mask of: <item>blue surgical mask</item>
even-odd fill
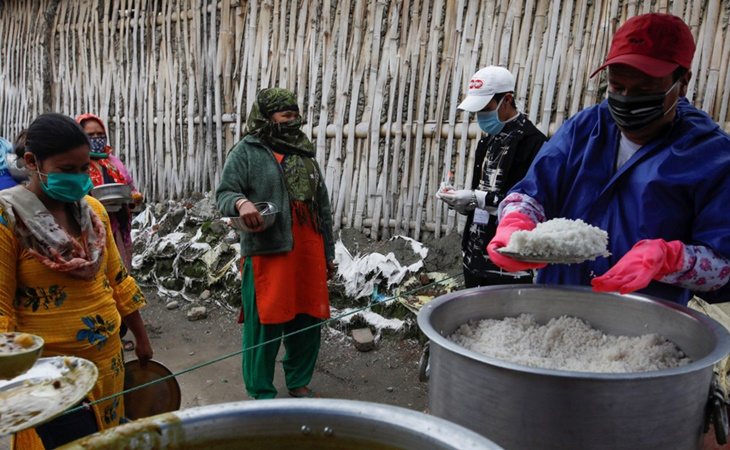
[[[38,171],[41,187],[44,193],[54,200],[69,203],[73,203],[78,201],[84,197],[94,187],[92,181],[87,173],[73,173],[53,172],[45,174]],[[45,182],[40,178],[41,174],[47,178]]]
[[[498,114],[498,111],[504,97],[499,102],[494,110],[490,111],[480,111],[476,113],[477,122],[481,130],[491,135],[495,135],[500,133],[504,126],[504,122],[500,121]]]
[[[89,139],[90,143],[90,157],[99,159],[109,157],[105,150],[107,145],[107,139],[104,135],[104,137],[94,137]]]

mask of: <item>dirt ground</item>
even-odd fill
[[[383,403],[423,411],[427,409],[427,385],[418,381],[418,363],[421,353],[421,346],[416,340],[387,336],[380,340],[373,351],[363,353],[355,349],[350,338],[343,332],[325,326],[320,353],[311,387],[324,398],[338,398]],[[187,303],[180,299],[181,309],[167,310],[165,306],[170,299],[160,298],[154,290],[146,289],[148,305],[142,312],[155,354],[154,358],[176,373],[225,355],[241,351],[241,326],[237,322],[238,314],[211,303],[207,305],[209,317],[196,321],[187,321]],[[241,373],[241,358],[240,354],[178,376],[182,396],[181,409],[211,404],[250,399],[244,389]],[[275,384],[281,398],[288,398],[280,362],[275,377]],[[0,449],[10,448],[9,437],[0,437]],[[127,359],[135,359],[134,352],[126,352]]]
[[[351,338],[341,331],[325,327],[320,354],[311,387],[324,398],[339,398],[384,403],[422,411],[427,408],[427,384],[418,381],[418,363],[422,348],[416,340],[387,336],[381,339],[374,350],[367,352],[357,351],[351,342]],[[185,301],[180,300],[181,309],[168,310],[164,307],[169,300],[161,298],[153,291],[147,290],[148,306],[142,312],[155,353],[155,358],[175,373],[213,359],[241,350],[241,327],[237,322],[237,313],[217,306],[211,302],[208,306],[208,317],[198,321],[187,321]],[[243,385],[241,373],[241,355],[236,355],[210,365],[182,374],[178,378],[182,393],[182,408],[249,399]],[[288,397],[280,364],[277,364],[275,383],[281,397]],[[134,358],[133,352],[127,352],[128,358]]]

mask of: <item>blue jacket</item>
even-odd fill
[[[542,148],[524,179],[511,190],[531,196],[543,205],[547,218],[581,219],[608,232],[610,257],[575,265],[550,265],[539,271],[537,282],[550,284],[589,285],[592,277],[603,274],[613,265],[639,240],[660,238],[668,241],[679,240],[686,244],[705,246],[730,259],[730,137],[707,115],[682,98],[677,105],[677,113],[672,126],[666,134],[641,147],[618,171],[614,170],[619,139],[619,131],[608,110],[606,102],[582,111],[567,121]],[[686,304],[693,294],[687,289],[653,281],[642,293]],[[714,302],[730,300],[730,282],[722,288],[710,293],[697,293],[705,299]]]
[[[0,168],[0,190],[6,189],[17,185],[17,182],[12,177],[8,171]]]

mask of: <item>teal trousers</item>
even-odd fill
[[[253,399],[270,399],[276,397],[277,391],[273,383],[276,359],[282,340],[286,351],[283,361],[286,385],[290,391],[297,388],[307,386],[311,381],[318,355],[321,341],[321,326],[314,326],[322,323],[321,319],[300,313],[292,320],[286,323],[266,325],[260,323],[256,305],[252,262],[248,257],[243,266],[242,279],[242,303],[244,316],[243,331],[243,348],[242,367],[243,377],[247,392]],[[301,330],[308,327],[313,327],[282,339],[283,335]],[[258,345],[274,339],[278,339],[268,344]],[[252,350],[244,350],[255,346]]]

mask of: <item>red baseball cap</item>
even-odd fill
[[[626,21],[617,31],[612,41],[608,55],[604,63],[591,74],[591,78],[607,66],[614,64],[624,64],[632,67],[652,77],[663,77],[673,72],[677,67],[690,68],[695,49],[695,42],[689,27],[682,19],[674,15],[658,13],[650,13],[633,17]]]

